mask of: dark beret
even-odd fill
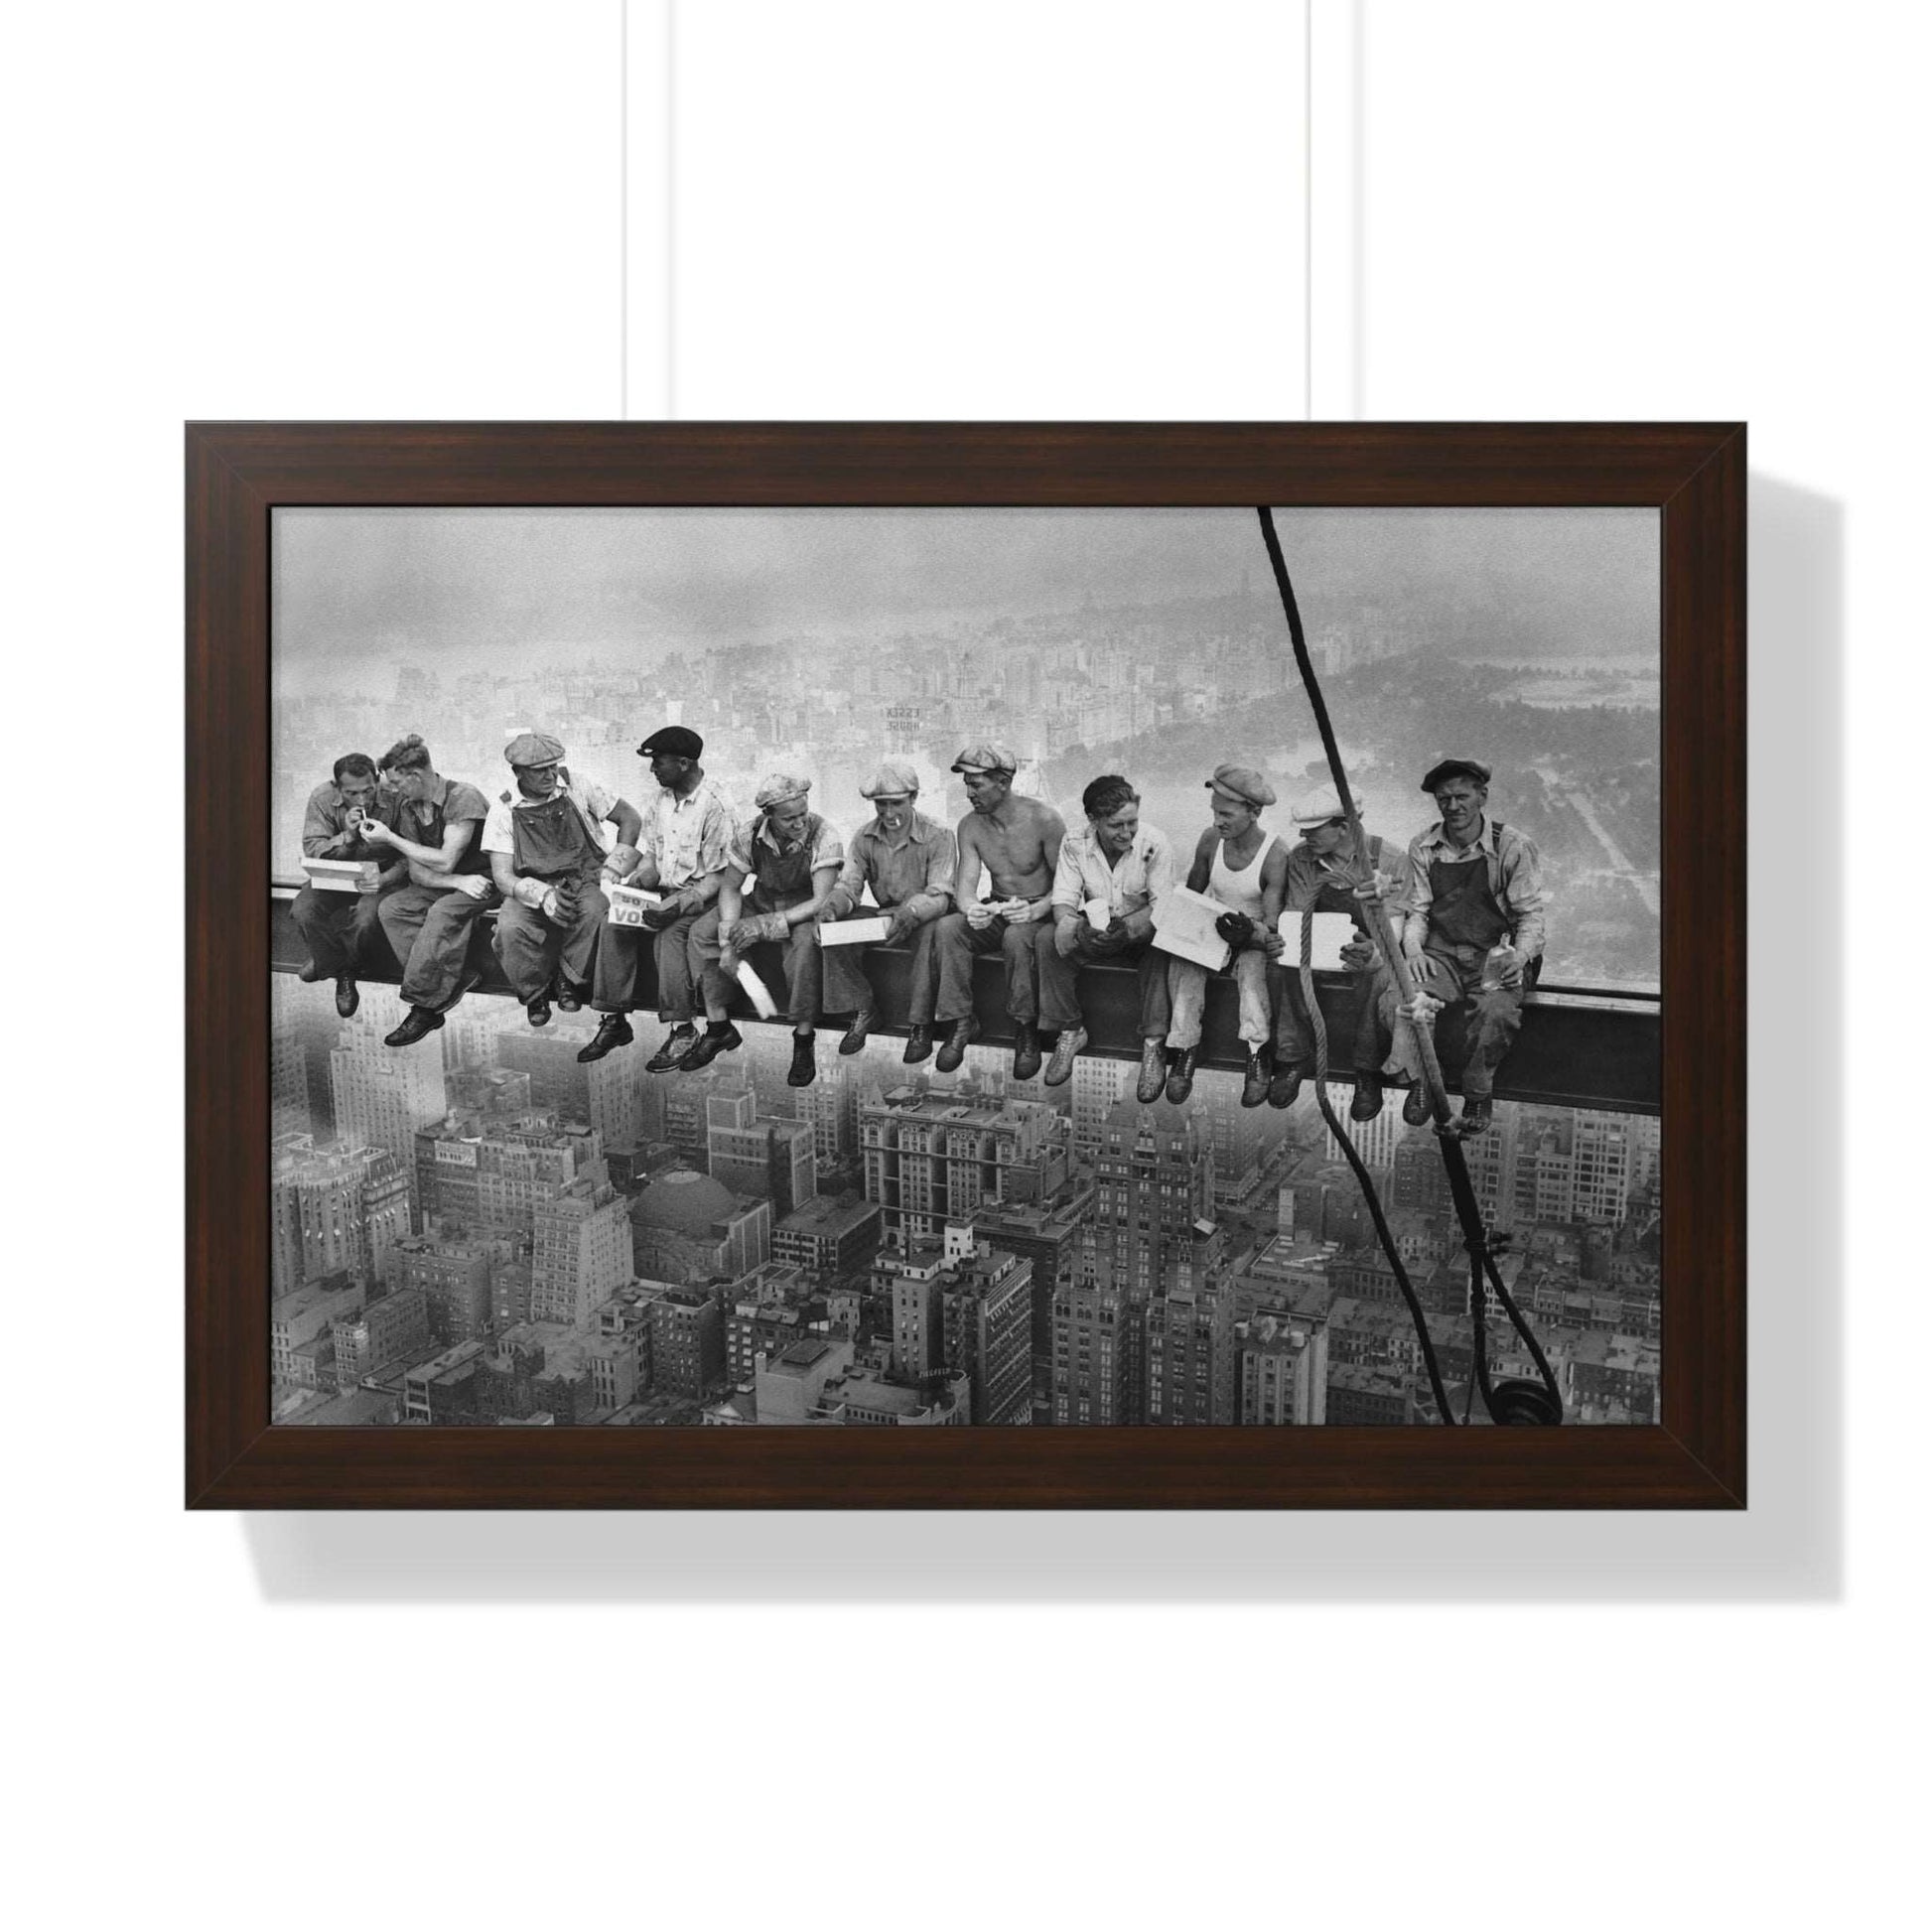
[[[669,726],[660,729],[646,738],[638,748],[638,755],[644,757],[661,755],[697,760],[702,756],[704,741],[698,734],[681,726]]]
[[[1490,783],[1491,769],[1478,761],[1466,759],[1452,758],[1444,759],[1431,768],[1422,780],[1420,788],[1427,793],[1435,793],[1443,783],[1451,778],[1461,777],[1485,787]]]

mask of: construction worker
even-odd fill
[[[466,963],[475,925],[494,896],[479,834],[489,804],[478,786],[438,774],[421,735],[411,734],[393,746],[380,762],[399,799],[394,825],[363,820],[363,838],[391,849],[406,861],[407,882],[378,899],[378,918],[403,969],[401,995],[410,1012],[384,1039],[392,1047],[409,1046],[445,1025],[445,1015],[478,980]]]
[[[702,915],[692,930],[691,955],[699,964],[707,1023],[705,1034],[679,1058],[679,1071],[695,1071],[743,1041],[728,1016],[729,979],[751,946],[763,943],[782,944],[788,1018],[793,1026],[793,1051],[787,1084],[803,1087],[815,1080],[815,1031],[821,1005],[821,953],[816,922],[836,885],[846,854],[837,828],[809,808],[810,777],[787,766],[765,776],[754,797],[758,817],[739,828],[727,860],[716,906]]]
[[[360,1005],[355,974],[379,942],[378,897],[402,883],[407,871],[401,855],[368,840],[363,827],[368,819],[393,825],[398,798],[380,783],[375,761],[365,754],[351,753],[335,760],[332,780],[316,788],[308,799],[302,832],[302,848],[305,858],[376,863],[380,868],[373,885],[358,887],[354,893],[330,892],[305,883],[292,903],[291,916],[311,952],[310,962],[298,975],[309,984],[334,978],[336,1008],[341,1018],[350,1019]]]
[[[1260,812],[1278,797],[1265,775],[1253,767],[1224,762],[1204,784],[1211,792],[1212,823],[1199,837],[1185,885],[1228,907],[1215,928],[1234,948],[1229,967],[1238,987],[1240,1036],[1249,1053],[1240,1104],[1253,1108],[1267,1100],[1272,1073],[1272,1022],[1267,967],[1283,950],[1277,924],[1286,894],[1287,848],[1260,825]],[[1167,1041],[1169,1064],[1166,1097],[1176,1105],[1190,1095],[1205,1002],[1206,969],[1196,962],[1171,956],[1169,969],[1173,1016]]]
[[[960,909],[939,919],[932,941],[939,972],[934,1024],[948,1035],[933,1064],[941,1073],[955,1071],[980,1029],[973,1012],[972,965],[974,958],[1000,949],[1006,960],[1007,1011],[1017,1025],[1012,1071],[1015,1080],[1029,1080],[1040,1069],[1038,952],[1053,942],[1052,887],[1065,824],[1057,811],[1043,801],[1012,792],[1019,760],[1004,745],[984,743],[963,749],[950,768],[962,776],[970,807],[958,828],[958,866],[954,896]],[[977,897],[984,870],[994,897],[986,901]]]
[[[890,921],[885,945],[912,944],[911,985],[904,1062],[917,1063],[930,1055],[936,977],[932,940],[935,923],[952,908],[958,845],[953,830],[917,811],[918,775],[910,763],[890,759],[882,762],[860,790],[874,805],[875,817],[859,828],[848,843],[840,876],[820,915],[821,924],[867,915],[860,902],[868,889],[876,906]],[[853,1015],[838,1051],[849,1055],[860,1051],[875,1022],[874,993],[863,968],[864,946],[823,947],[823,997],[826,1012]]]
[[[1068,833],[1060,847],[1052,894],[1054,942],[1039,953],[1042,1023],[1059,1034],[1044,1077],[1047,1086],[1065,1083],[1087,1038],[1076,995],[1077,969],[1084,964],[1112,961],[1136,966],[1139,985],[1139,1032],[1143,1046],[1137,1097],[1144,1105],[1160,1099],[1166,1080],[1165,1041],[1171,1022],[1168,957],[1154,947],[1153,904],[1175,884],[1175,861],[1171,841],[1157,827],[1140,822],[1140,796],[1126,777],[1111,773],[1090,781],[1081,795],[1086,824]]]
[[[590,995],[596,951],[610,905],[599,884],[608,864],[626,874],[635,869],[642,820],[635,808],[596,782],[576,779],[563,763],[564,744],[548,732],[523,732],[504,749],[515,782],[491,803],[481,837],[494,884],[505,899],[497,918],[494,946],[503,971],[533,1028],[550,1023],[552,998],[566,1012],[576,1012]],[[607,860],[605,822],[614,822],[618,835]]]
[[[1367,903],[1402,897],[1407,874],[1407,855],[1393,851],[1378,835],[1367,835],[1371,876],[1358,880],[1353,836],[1334,789],[1323,786],[1297,801],[1290,814],[1302,837],[1289,853],[1285,912],[1289,926],[1281,959],[1269,969],[1276,1014],[1274,1068],[1268,1092],[1270,1106],[1289,1108],[1314,1069],[1313,1037],[1302,994],[1294,921],[1304,910],[1346,913],[1357,929],[1340,957],[1352,974],[1340,1029],[1356,1084],[1349,1117],[1361,1122],[1375,1118],[1383,1107],[1382,1067],[1392,1044],[1383,1004],[1391,976],[1368,932]]]
[[[1540,879],[1540,855],[1532,839],[1486,814],[1491,768],[1473,759],[1451,758],[1435,764],[1420,785],[1435,801],[1441,817],[1410,842],[1407,894],[1399,938],[1418,990],[1408,1012],[1417,1025],[1429,1025],[1444,1008],[1467,1002],[1469,1008],[1459,1129],[1465,1136],[1483,1132],[1491,1122],[1495,1073],[1520,1028],[1523,999],[1540,971],[1545,939],[1545,897]],[[1431,1118],[1426,1090],[1419,1079],[1403,1110],[1410,1124],[1423,1125]]]

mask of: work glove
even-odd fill
[[[1231,909],[1215,919],[1215,932],[1238,951],[1244,949],[1253,943],[1257,929],[1254,920],[1247,914]]]
[[[732,945],[739,951],[752,944],[763,941],[782,941],[789,937],[790,925],[781,912],[742,916],[732,930]]]

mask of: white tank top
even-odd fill
[[[1226,864],[1226,842],[1217,839],[1208,882],[1208,896],[1245,914],[1258,922],[1262,912],[1262,876],[1268,857],[1279,841],[1270,836],[1245,867],[1235,871]]]

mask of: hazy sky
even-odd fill
[[[466,646],[489,660],[508,645],[523,664],[564,661],[587,650],[653,661],[666,650],[807,633],[1067,610],[1083,603],[1133,604],[1269,586],[1268,563],[1254,512],[1245,509],[542,510],[353,508],[276,511],[275,621],[278,673],[290,689],[347,685],[418,650]],[[1535,619],[1553,661],[1656,649],[1658,517],[1653,510],[1355,510],[1280,511],[1276,517],[1305,616],[1312,626],[1368,596],[1393,605],[1487,597]]]

